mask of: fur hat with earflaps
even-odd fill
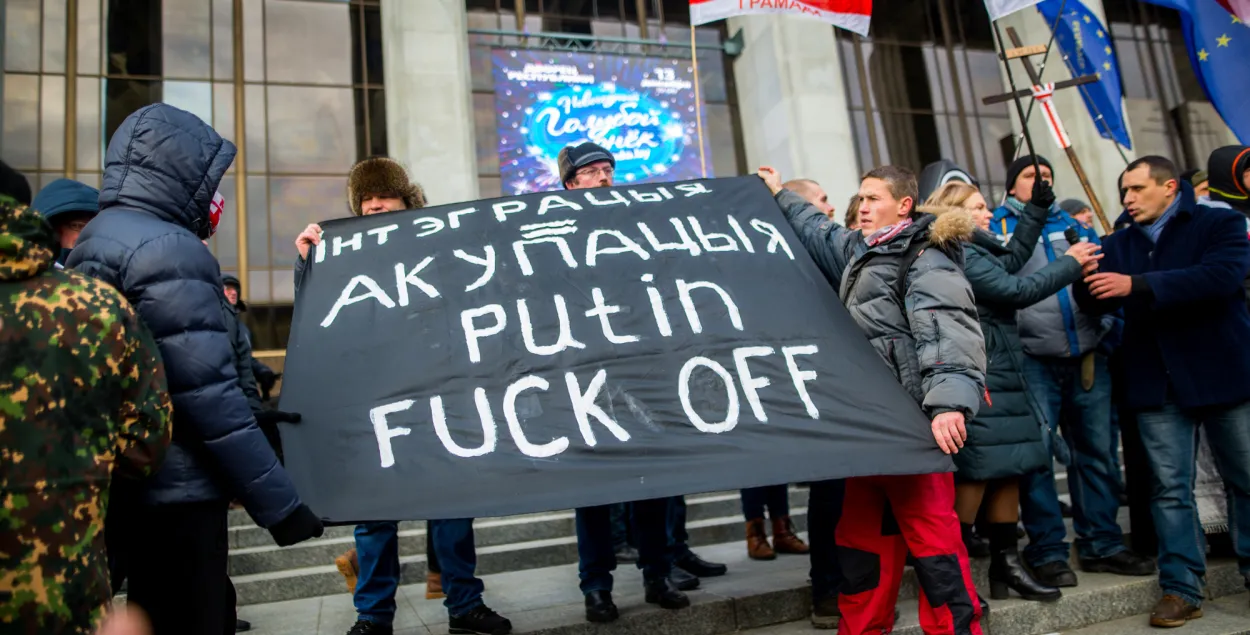
[[[426,204],[426,197],[420,185],[412,182],[405,168],[397,161],[387,157],[375,156],[363,160],[355,164],[349,172],[347,182],[347,195],[350,211],[357,216],[362,215],[361,204],[367,195],[386,195],[395,196],[403,200],[406,209],[423,208]]]

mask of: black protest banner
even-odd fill
[[[751,177],[534,194],[328,222],[301,283],[286,361],[281,409],[302,413],[303,423],[282,430],[287,466],[305,500],[321,517],[334,522],[495,516],[825,478],[950,471],[951,461],[937,449],[922,413],[863,337],[797,239],[761,180]]]

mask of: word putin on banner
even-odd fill
[[[746,177],[533,194],[327,222],[299,287],[280,408],[303,414],[302,424],[282,430],[287,468],[308,504],[329,522],[476,517],[534,512],[692,493],[861,475],[949,472],[952,462],[933,444],[928,421],[859,331],[757,177]]]

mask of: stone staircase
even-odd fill
[[[286,548],[277,547],[267,531],[255,526],[243,510],[231,510],[229,517],[229,571],[237,591],[239,605],[275,602],[328,595],[346,592],[343,579],[333,564],[334,557],[355,546],[351,526],[328,527],[323,537]],[[478,519],[474,524],[479,574],[484,575],[576,563],[577,558],[573,511],[568,510],[506,517]],[[738,491],[687,496],[688,529],[692,546],[744,541],[744,527]],[[400,522],[399,547],[403,585],[423,582],[426,574],[425,545],[426,522]],[[798,530],[806,530],[807,489],[793,486],[790,490],[791,515]],[[1067,492],[1067,475],[1060,471],[1057,475],[1057,485],[1063,498]]]
[[[345,592],[344,580],[333,565],[333,558],[354,546],[351,526],[327,528],[325,537],[286,548],[277,548],[267,531],[255,526],[241,509],[230,512],[230,575],[235,585],[240,605],[290,600]],[[573,512],[569,510],[498,518],[478,519],[474,524],[479,574],[484,575],[576,563],[577,555]],[[687,496],[687,528],[694,546],[732,542],[745,539],[738,491]],[[401,584],[423,583],[426,575],[426,522],[404,522],[400,524],[399,543],[402,575]],[[791,514],[798,530],[805,530],[807,494],[806,488],[791,488]]]

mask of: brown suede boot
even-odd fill
[[[786,554],[809,554],[809,547],[793,532],[793,525],[789,516],[772,519],[773,535],[773,545],[776,552]]]
[[[339,572],[344,576],[349,593],[354,594],[357,583],[359,568],[356,549],[354,548],[335,558],[335,565]]]
[[[441,574],[437,573],[428,572],[426,578],[426,589],[425,596],[427,600],[440,599],[445,597],[441,582]]]
[[[750,520],[746,523],[746,529],[747,549],[749,558],[756,560],[772,560],[776,558],[776,554],[768,542],[764,518]]]

